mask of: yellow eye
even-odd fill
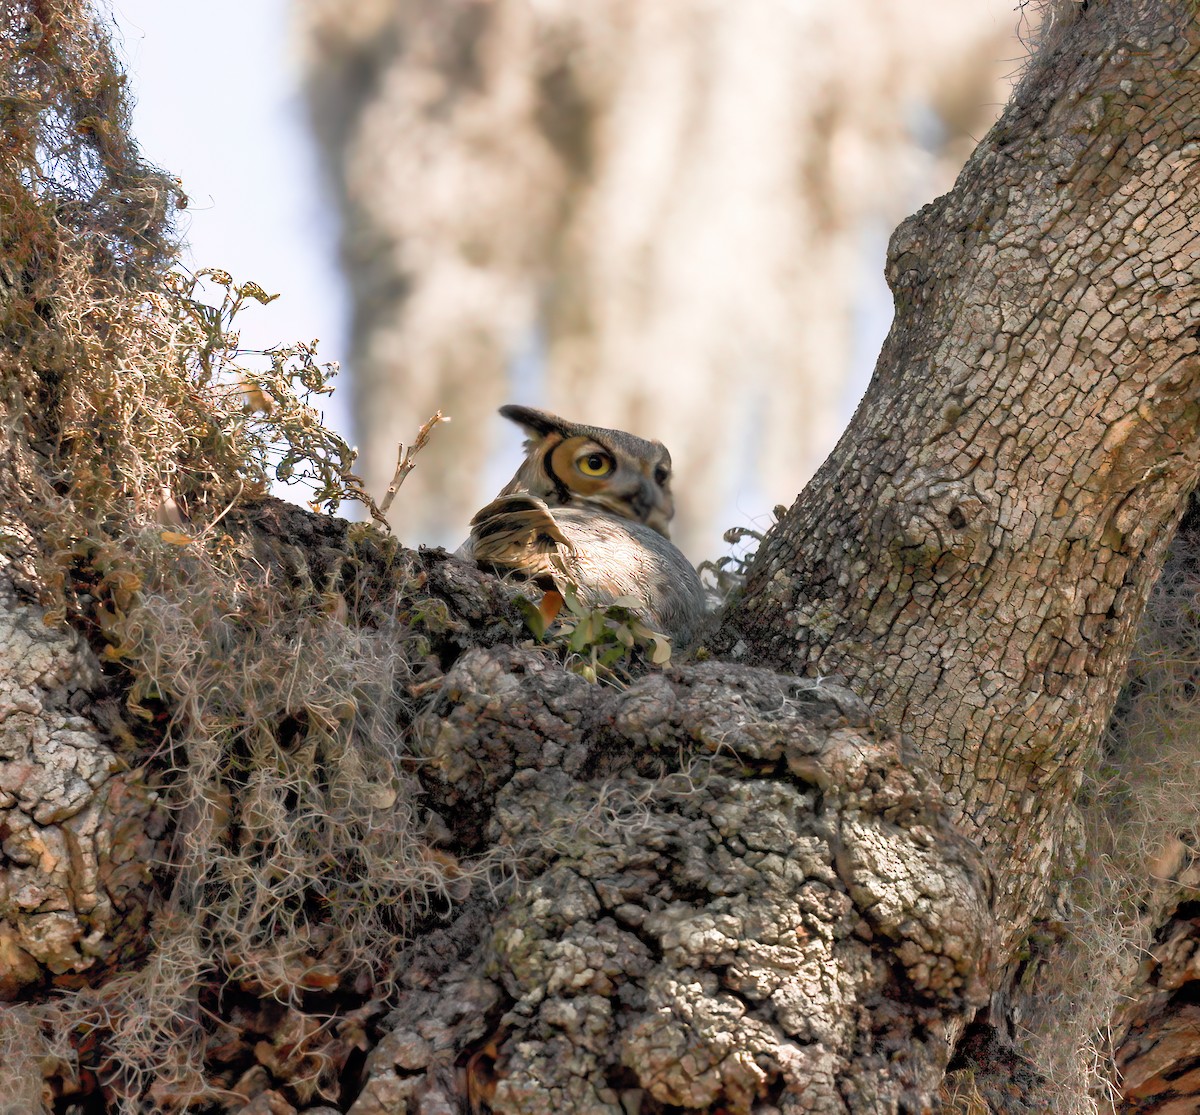
[[[613,471],[614,465],[613,459],[607,455],[599,452],[592,452],[577,459],[575,463],[577,468],[585,475],[593,477],[604,477]]]

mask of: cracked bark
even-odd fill
[[[746,661],[839,677],[912,736],[938,773],[957,824],[1002,858],[997,911],[1008,956],[1044,904],[1057,856],[1070,839],[1072,793],[1115,699],[1140,612],[1197,472],[1200,275],[1197,24],[1191,6],[1112,3],[1081,9],[1055,48],[1040,55],[1003,117],[970,160],[953,192],[924,208],[893,234],[887,266],[898,312],[871,385],[840,445],[764,545],[749,579],[745,603],[728,618],[720,645]]]
[[[41,984],[72,986],[111,971],[126,947],[141,940],[151,898],[150,865],[165,858],[166,817],[155,796],[114,752],[106,733],[94,720],[98,691],[102,691],[98,666],[88,647],[74,633],[46,628],[41,608],[20,603],[9,585],[0,579],[0,855],[0,1002]]]

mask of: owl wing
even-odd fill
[[[481,509],[472,519],[470,536],[463,548],[479,566],[502,575],[512,573],[536,582],[543,588],[550,588],[565,575],[567,562],[574,553],[574,547],[558,526],[548,505],[538,497],[526,494],[500,496]]]
[[[545,593],[540,609],[547,624],[555,618],[566,585],[573,585],[585,607],[601,607],[625,596],[644,602],[644,615],[652,627],[667,634],[678,647],[688,644],[698,634],[705,615],[705,595],[696,573],[681,552],[653,528],[631,520],[582,508],[552,507],[538,497],[525,493],[500,496],[478,512],[471,521],[471,534],[457,555],[495,573],[534,582]]]
[[[682,552],[653,528],[632,520],[570,508],[555,509],[557,524],[574,542],[574,552],[569,569],[582,601],[589,607],[600,607],[625,596],[643,602],[643,615],[651,627],[668,635],[677,647],[690,644],[703,628],[707,608],[704,590],[695,571]]]

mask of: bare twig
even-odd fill
[[[415,465],[416,454],[425,446],[433,429],[437,424],[451,421],[450,417],[444,416],[439,409],[434,415],[421,426],[414,442],[406,449],[402,442],[398,447],[398,463],[393,477],[379,506],[380,513],[385,515],[404,480]]]

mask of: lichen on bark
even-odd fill
[[[86,1020],[87,1037],[46,1070],[63,1097],[173,1109],[238,1096],[259,1111],[336,1103],[358,1114],[453,1109],[897,1112],[930,1108],[953,1050],[981,1003],[996,1031],[1032,923],[1056,891],[1053,869],[1074,839],[1072,793],[1109,708],[1134,624],[1197,466],[1196,240],[1190,218],[1200,206],[1190,136],[1200,37],[1188,4],[1081,9],[981,147],[956,191],[905,225],[892,242],[898,317],[872,388],[836,455],[768,539],[707,660],[647,673],[623,689],[589,686],[514,625],[511,597],[497,581],[442,554],[409,554],[366,529],[246,500],[228,512],[194,477],[237,475],[227,411],[204,410],[214,440],[184,439],[199,455],[193,480],[193,535],[159,531],[146,490],[161,460],[138,458],[130,437],[147,397],[118,389],[119,335],[71,335],[92,364],[38,363],[102,294],[143,322],[143,292],[56,285],[53,271],[16,276],[18,298],[0,304],[24,330],[2,351],[5,373],[28,397],[14,395],[13,446],[0,469],[5,517],[26,522],[16,548],[35,556],[21,572],[105,650],[158,738],[129,745],[176,795],[177,823],[158,947],[142,966],[78,997],[91,1014],[54,1013],[61,999],[4,1016]],[[90,796],[124,783],[55,674],[37,667],[12,691],[9,721],[29,726],[2,773],[14,832],[91,831]],[[80,922],[66,968],[121,942],[119,924],[89,925],[135,893],[106,890],[102,838],[94,861],[45,883],[27,878]],[[66,407],[106,416],[103,453],[31,408],[41,387]],[[150,840],[149,799],[107,794],[96,834],[131,811]],[[161,1002],[139,985],[173,972],[163,1017],[129,1008]],[[20,836],[7,875],[44,867]],[[201,399],[186,374],[170,380],[180,404]],[[22,766],[36,748],[61,777]],[[1026,1103],[1037,1074],[1012,1072]],[[23,709],[46,710],[43,735]]]
[[[73,631],[47,629],[44,610],[19,601],[9,585],[0,584],[0,846],[5,864],[0,876],[0,999],[9,1000],[52,982],[67,986],[82,979],[97,980],[122,959],[121,950],[143,937],[154,892],[150,878],[151,866],[166,859],[166,813],[156,796],[113,750],[109,736],[92,717],[101,686],[99,667],[87,645]]]
[[[785,1109],[830,1112],[897,1109],[935,1088],[950,1052],[948,1019],[968,1017],[987,995],[991,944],[990,883],[975,850],[946,823],[937,791],[896,735],[872,720],[866,707],[843,687],[793,681],[768,671],[709,663],[653,674],[621,691],[599,689],[561,671],[537,651],[470,651],[445,675],[439,699],[415,724],[426,792],[454,828],[507,851],[515,880],[488,931],[446,983],[492,972],[487,1027],[459,1034],[452,1052],[495,1111],[622,1111],[622,1093],[637,1095],[644,1111],[673,1106],[750,1111],[769,1099]],[[393,1091],[402,1075],[413,1098],[445,1090],[430,1062],[412,1063],[417,1039],[448,1005],[418,988],[402,994],[392,1017],[394,1060],[376,1067],[363,1096]]]

